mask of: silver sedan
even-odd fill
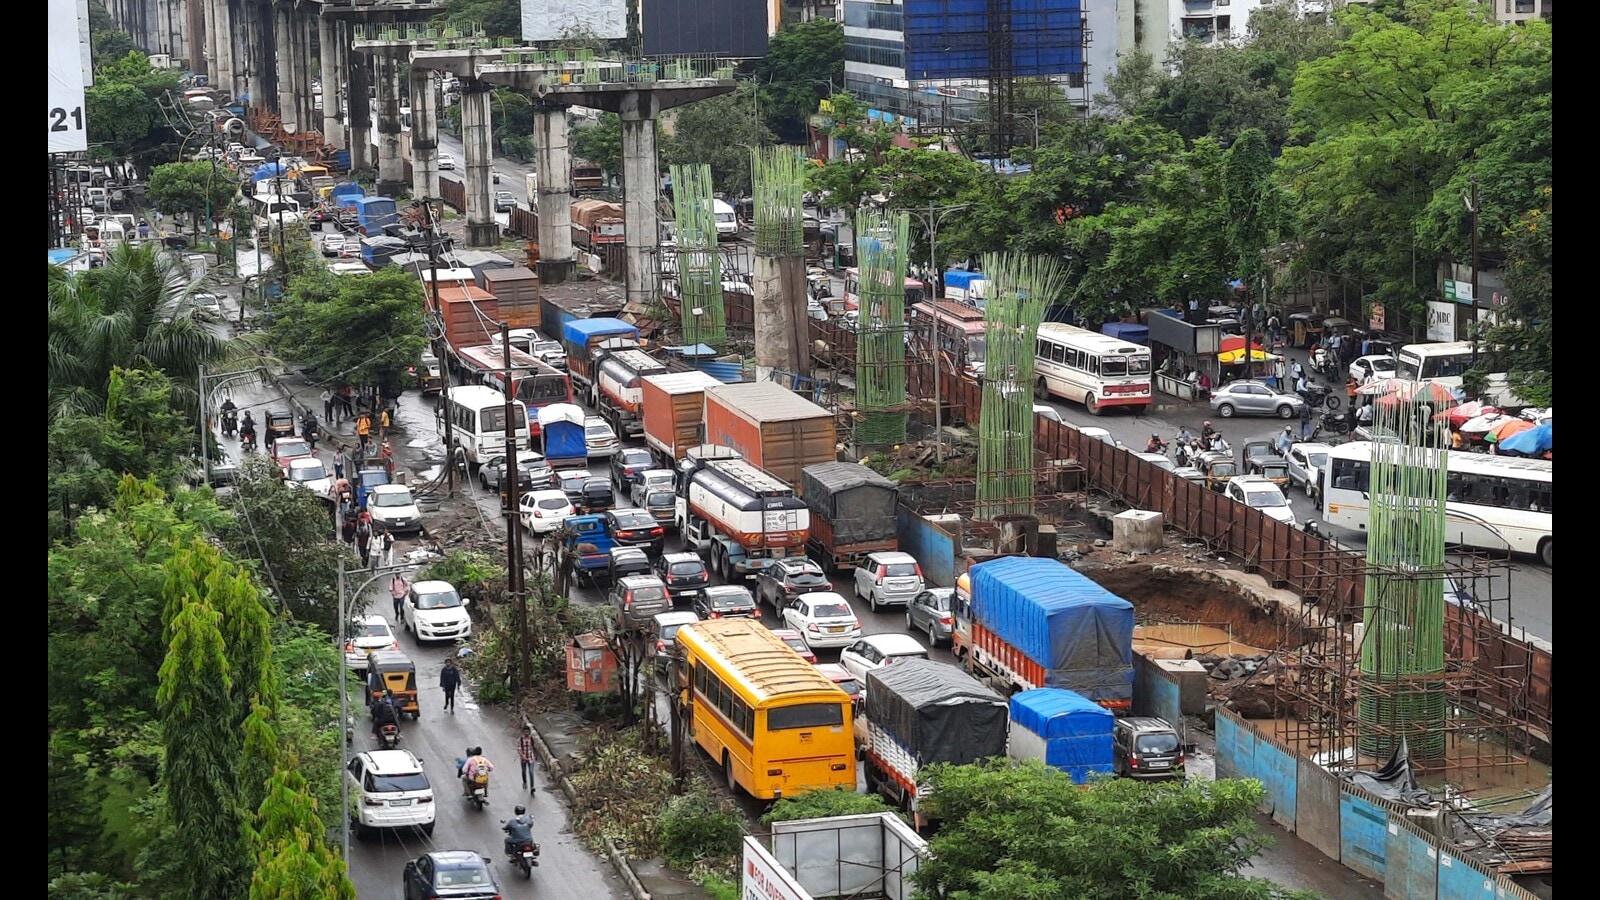
[[[950,643],[953,630],[952,606],[953,588],[935,587],[922,591],[907,604],[906,625],[908,631],[926,634],[930,646]]]
[[[1210,400],[1211,409],[1220,417],[1229,418],[1238,415],[1274,415],[1284,419],[1291,419],[1298,416],[1305,402],[1301,397],[1280,390],[1258,381],[1241,380],[1230,383],[1217,389]]]

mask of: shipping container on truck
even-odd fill
[[[648,446],[664,466],[671,467],[684,456],[689,448],[702,443],[704,395],[705,388],[719,386],[722,382],[701,371],[647,375],[641,381],[644,436]]]
[[[646,376],[666,374],[666,366],[640,349],[624,349],[607,353],[597,361],[595,374],[600,402],[599,411],[611,424],[620,437],[641,436],[645,432],[641,414],[642,398],[642,378]]]
[[[866,671],[866,701],[867,739],[864,751],[867,790],[877,791],[911,815],[919,830],[928,822],[918,809],[924,789],[920,782],[920,769],[937,764],[965,765],[1006,754],[1008,711],[1006,701],[997,693],[954,666],[925,659],[907,658]]]
[[[462,348],[492,344],[492,335],[498,332],[498,303],[494,296],[470,284],[457,286],[441,279],[438,289],[438,312],[449,351],[450,363],[458,369],[465,367],[459,355]],[[430,310],[435,310],[433,292],[425,287],[425,302]]]
[[[1057,559],[1008,557],[975,564],[967,574],[969,590],[958,589],[953,600],[955,623],[952,649],[971,674],[994,679],[998,688],[1009,693],[1050,686],[1071,690],[1119,714],[1126,714],[1132,703],[1133,672],[1132,659],[1133,606]]]
[[[807,465],[835,461],[837,454],[836,424],[831,412],[772,382],[752,382],[708,387],[705,392],[705,438],[708,442],[728,446],[739,452],[743,458],[803,491],[802,470]]]
[[[1072,691],[1056,688],[1041,688],[1014,694],[1010,699],[1010,721],[1007,752],[1012,759],[1037,759],[1068,774],[1076,784],[1086,784],[1094,774],[1113,775],[1115,715],[1108,709]]]
[[[803,555],[809,531],[810,512],[787,483],[748,461],[739,459],[702,459],[691,453],[677,466],[675,522],[687,548],[702,554],[729,584],[753,577],[772,559]]]
[[[483,268],[476,271],[476,285],[497,296],[503,321],[508,322],[512,328],[538,328],[541,321],[541,305],[539,301],[539,282],[536,274],[525,266],[513,266],[506,268]]]
[[[808,554],[829,573],[851,571],[868,553],[898,550],[896,511],[899,486],[868,467],[856,462],[828,462],[806,466],[802,471],[803,496],[811,513],[811,535],[807,545]]]
[[[551,340],[562,341],[565,323],[577,319],[621,317],[626,303],[625,292],[618,286],[602,281],[571,281],[558,284],[540,284],[540,328]]]
[[[575,387],[590,401],[591,405],[597,405],[596,364],[597,351],[621,349],[637,345],[638,328],[617,318],[588,318],[568,320],[562,327],[561,340],[567,353],[568,369]]]

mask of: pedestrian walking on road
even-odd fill
[[[393,533],[389,531],[385,531],[382,536],[381,541],[381,547],[382,565],[387,566],[393,565],[395,539]]]
[[[401,623],[404,601],[411,586],[403,574],[396,572],[391,579],[390,591],[393,603],[395,619],[397,627]]]
[[[443,709],[453,714],[455,710],[455,693],[461,682],[461,674],[454,657],[446,658],[446,660],[440,674],[440,684],[445,696]]]
[[[380,414],[380,435],[386,435],[392,426],[392,419],[391,410],[385,405]]]
[[[356,429],[363,457],[365,455],[372,428],[372,421],[370,416],[363,412],[356,421]]]
[[[519,767],[521,772],[523,787],[531,793],[536,791],[536,786],[534,774],[535,762],[534,740],[530,724],[524,723],[518,742]]]
[[[348,465],[348,455],[341,445],[337,449],[333,459],[336,479],[343,479],[345,476],[345,471]]]
[[[363,518],[358,518],[356,525],[355,534],[357,552],[363,568],[369,567],[371,558],[370,554],[372,534],[371,522]]]
[[[1310,441],[1314,434],[1314,429],[1312,411],[1310,404],[1302,404],[1300,414],[1300,432],[1302,441]]]
[[[321,394],[324,408],[324,420],[330,423],[334,423],[334,395],[331,389],[325,389]]]

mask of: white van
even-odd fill
[[[721,200],[713,200],[713,207],[717,231],[719,240],[736,238],[738,234],[738,223],[734,208],[729,204]]]

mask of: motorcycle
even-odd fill
[[[524,876],[531,879],[532,875],[532,868],[539,866],[540,847],[536,842],[524,841],[514,848],[507,847],[507,861],[519,869]]]
[[[257,440],[254,433],[245,433],[241,438],[241,452],[246,454],[255,452],[257,448]]]
[[[1308,384],[1305,389],[1299,392],[1300,396],[1313,408],[1325,408],[1329,410],[1336,410],[1340,408],[1342,401],[1330,388],[1325,386]]]
[[[392,723],[381,725],[380,730],[379,739],[384,749],[395,749],[398,745],[400,737],[398,726]]]
[[[1320,426],[1324,429],[1335,434],[1347,434],[1350,430],[1349,422],[1346,416],[1329,410],[1322,415]]]
[[[237,431],[237,414],[232,411],[226,411],[222,414],[221,425],[222,431],[225,437],[232,438]]]

